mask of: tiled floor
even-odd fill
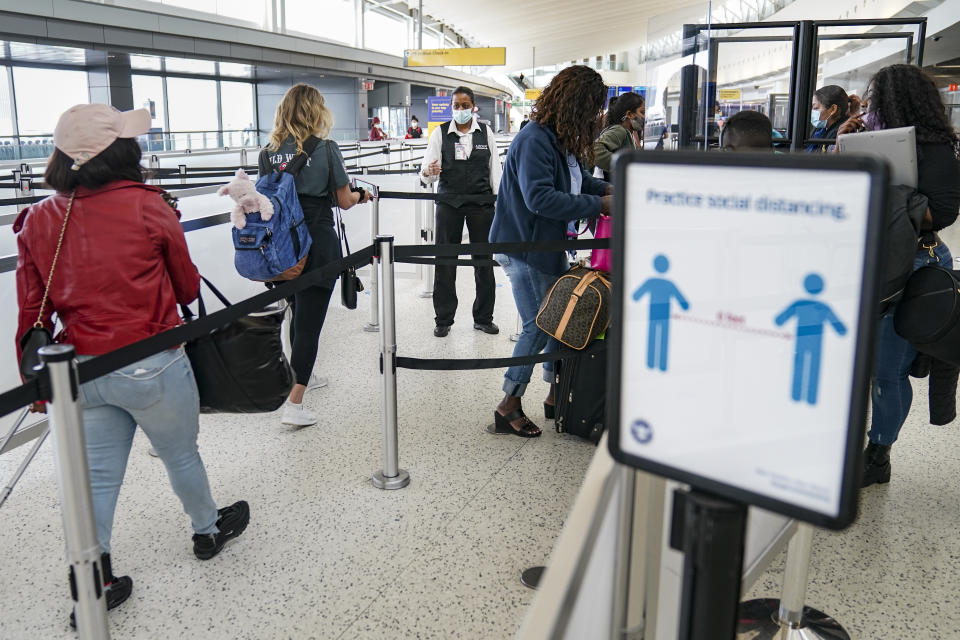
[[[925,381],[914,381],[916,402],[892,454],[893,476],[890,484],[873,486],[863,490],[857,522],[845,532],[816,531],[806,604],[834,616],[855,639],[909,640],[960,638],[960,609],[956,601],[960,588],[960,484],[956,481],[960,468],[960,424],[936,427],[928,424]],[[781,555],[745,597],[779,597],[785,553]]]
[[[243,497],[251,503],[252,519],[247,532],[215,559],[203,564],[192,556],[189,525],[167,483],[161,463],[147,455],[147,441],[138,434],[120,499],[113,541],[114,567],[135,580],[133,597],[109,616],[113,638],[330,638],[508,638],[517,630],[534,593],[519,585],[520,570],[546,560],[594,450],[590,444],[548,431],[537,441],[485,433],[500,393],[503,371],[399,373],[400,462],[413,476],[409,488],[392,492],[377,491],[368,480],[380,463],[378,335],[360,331],[368,316],[366,296],[357,312],[332,306],[321,341],[319,373],[330,377],[330,387],[309,393],[307,404],[323,417],[318,426],[299,429],[280,425],[278,416],[203,416],[200,446],[215,495],[221,505]],[[71,638],[61,523],[49,443],[0,512],[0,639]],[[498,287],[497,321],[503,330],[498,337],[473,331],[470,313],[472,278],[467,270],[460,278],[461,310],[449,338],[434,339],[431,300],[417,297],[418,282],[398,279],[399,354],[428,357],[489,357],[510,355],[515,318],[508,285]],[[535,381],[527,403],[532,418],[543,420],[539,405],[547,387]],[[24,450],[0,458],[0,479],[8,479]]]

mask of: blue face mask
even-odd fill
[[[453,117],[454,121],[461,125],[466,124],[470,122],[473,116],[472,110],[464,109],[453,109]]]
[[[825,120],[820,119],[821,115],[820,111],[815,110],[811,112],[811,123],[816,130],[823,127],[827,124]]]

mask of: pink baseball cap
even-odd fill
[[[74,161],[72,170],[78,170],[80,166],[103,151],[119,138],[134,138],[149,131],[152,119],[148,109],[141,109],[122,112],[112,106],[104,104],[80,104],[72,107],[61,115],[54,131],[54,145]]]

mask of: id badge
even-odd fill
[[[461,143],[455,143],[455,160],[468,160],[466,146]]]

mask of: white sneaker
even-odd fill
[[[311,374],[306,390],[310,391],[328,386],[328,378],[324,377],[317,376],[316,374]]]
[[[314,414],[306,409],[303,404],[294,404],[288,400],[284,405],[281,423],[294,426],[309,426],[317,423],[318,419]]]

